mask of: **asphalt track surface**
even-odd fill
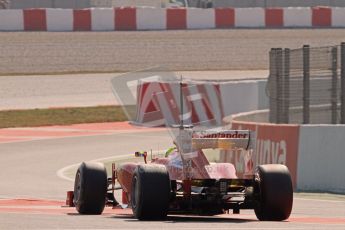
[[[332,200],[316,198],[295,198],[293,212],[290,219],[284,222],[258,222],[251,210],[244,211],[239,215],[223,215],[214,217],[184,216],[170,216],[167,220],[154,222],[149,221],[140,222],[132,218],[130,210],[115,209],[107,208],[102,216],[82,216],[77,214],[73,208],[62,208],[65,192],[72,189],[74,183],[57,177],[57,171],[66,166],[80,162],[132,153],[137,150],[162,148],[170,146],[170,138],[167,132],[161,129],[144,129],[132,128],[123,122],[119,124],[80,125],[65,127],[53,127],[6,129],[1,130],[0,136],[11,136],[12,139],[0,139],[0,165],[1,169],[0,180],[0,229],[345,229],[345,198]]]
[[[13,73],[38,73],[84,71],[115,71],[124,72],[156,66],[163,66],[170,70],[247,70],[268,69],[268,51],[272,48],[278,47],[295,49],[307,44],[314,46],[323,46],[338,45],[345,40],[345,29],[229,29],[227,30],[203,30],[169,31],[91,32],[4,32],[0,32],[0,74]]]

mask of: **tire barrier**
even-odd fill
[[[130,7],[122,7],[120,8],[97,8],[75,9],[57,9],[53,8],[39,9],[16,9],[0,10],[0,31],[118,31],[153,30],[170,30],[203,29],[240,28],[321,28],[345,27],[345,8],[339,7],[306,7],[284,8],[213,8],[209,9],[193,8],[176,8]]]

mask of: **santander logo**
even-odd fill
[[[249,137],[249,136],[248,132],[244,131],[238,132],[240,131],[231,130],[227,130],[229,131],[222,131],[210,133],[203,131],[205,132],[197,132],[193,133],[193,138],[236,138],[240,139],[241,138],[248,139]]]

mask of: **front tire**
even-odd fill
[[[133,213],[135,218],[142,220],[158,220],[165,219],[167,215],[169,206],[170,194],[170,181],[168,172],[165,166],[161,165],[139,165],[135,171],[132,180],[131,203]]]
[[[103,211],[105,206],[107,189],[107,175],[106,170],[103,164],[99,163],[87,163],[83,162],[79,167],[77,171],[75,179],[74,192],[74,197],[73,202],[79,214],[100,215]]]
[[[283,165],[277,164],[270,164],[266,165],[261,165],[256,168],[255,178],[256,184],[256,193],[258,196],[257,204],[254,210],[256,215],[259,220],[264,221],[280,221],[288,219],[291,213],[293,201],[293,190],[291,178],[290,173],[287,167]]]

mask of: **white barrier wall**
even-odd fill
[[[269,99],[266,93],[266,88],[267,80],[244,80],[240,81],[231,81],[227,83],[221,85],[221,96],[223,104],[224,112],[225,116],[231,115],[233,114],[251,111],[255,110],[268,109],[269,105]]]
[[[137,11],[137,26],[138,30],[164,30],[166,26],[166,11],[162,8],[151,8],[145,7],[147,8],[138,8]]]
[[[258,96],[259,94],[258,81],[240,81],[230,82],[221,85],[221,95],[223,106],[224,111],[224,115],[226,116],[238,113],[250,111],[258,109]]]
[[[91,30],[94,31],[113,31],[115,26],[114,25],[114,21],[115,13],[113,9],[109,8],[94,8],[91,12]]]
[[[345,8],[339,8],[337,7],[332,9],[332,25],[335,27],[341,27],[343,22],[345,21]]]
[[[235,23],[236,27],[264,27],[265,25],[265,9],[263,8],[238,8],[237,10],[236,8],[235,19]]]
[[[190,29],[210,29],[215,28],[215,13],[214,9],[208,9],[192,8],[188,8],[187,11],[187,28]]]
[[[287,27],[308,27],[312,25],[312,13],[310,8],[285,8],[284,11],[284,25]]]
[[[300,132],[298,156],[297,187],[299,190],[310,191],[325,191],[345,193],[345,125],[304,125],[300,127]]]
[[[23,11],[21,10],[1,10],[0,13],[0,30],[9,31],[20,31],[24,30],[24,24],[23,15]]]
[[[71,9],[67,9],[61,10],[63,9],[48,9],[46,10],[47,20],[47,30],[50,31],[73,31],[73,10]]]
[[[266,90],[267,80],[257,80],[258,88],[258,104],[257,109],[259,110],[268,109],[269,107],[269,98],[268,98]]]

